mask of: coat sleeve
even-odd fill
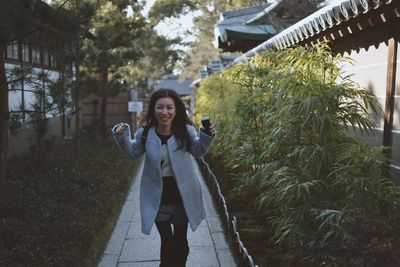
[[[129,125],[128,127],[123,134],[119,135],[115,132],[116,125],[112,129],[112,133],[119,147],[124,154],[129,159],[135,160],[141,157],[141,155],[145,152],[141,141],[141,137],[144,129],[143,128],[139,128],[136,132],[132,141],[131,137],[131,133]]]
[[[214,137],[215,136],[210,136],[201,131],[197,132],[195,128],[191,125],[187,125],[187,129],[190,136],[192,140],[192,145],[190,153],[196,158],[200,158],[201,157],[207,153]]]

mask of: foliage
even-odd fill
[[[165,0],[163,1],[156,1],[152,6],[149,12],[149,17],[153,24],[157,24],[158,23],[163,19],[167,17],[177,17],[182,14],[184,14],[194,9],[195,9],[197,1],[187,0]]]
[[[3,55],[6,53],[7,45],[9,41],[14,40],[21,36],[21,33],[26,33],[30,28],[33,21],[32,1],[22,0],[18,0],[16,1],[1,1],[0,4],[0,78],[0,191],[3,190],[3,185],[6,180],[6,175],[8,151],[9,133],[10,126],[9,121],[9,105],[8,101],[9,97],[9,89],[7,81],[5,63]]]
[[[10,160],[8,171],[9,180],[6,186],[5,194],[0,196],[0,266],[94,266],[102,252],[111,232],[129,186],[129,181],[135,165],[122,158],[119,150],[111,138],[101,138],[91,135],[82,137],[81,147],[77,151],[74,144],[67,144],[59,146],[48,146],[45,153],[38,155],[26,154]]]
[[[79,86],[82,90],[80,95],[93,94],[100,98],[101,102],[100,115],[100,128],[104,130],[106,122],[107,98],[116,95],[132,86],[139,87],[149,79],[157,78],[172,71],[172,67],[179,56],[179,51],[174,50],[173,45],[180,40],[168,40],[164,37],[157,34],[150,22],[146,21],[141,12],[142,4],[135,1],[90,1],[95,11],[86,24],[86,37],[82,42],[80,50],[81,55],[80,62],[80,76]],[[127,13],[128,6],[134,11],[131,15]]]
[[[45,70],[39,70],[29,66],[18,66],[7,70],[8,83],[10,92],[22,91],[33,97],[26,97],[26,103],[20,103],[19,108],[10,111],[10,129],[12,134],[16,134],[23,127],[33,127],[36,134],[36,148],[40,154],[41,150],[42,141],[47,133],[47,126],[49,118],[63,116],[61,121],[63,124],[65,115],[73,113],[73,82],[62,73],[58,79],[51,78],[50,72]]]
[[[255,203],[267,222],[273,225],[274,240],[289,247],[286,257],[287,263],[311,265],[342,266],[376,266],[389,264],[399,260],[392,252],[398,241],[392,238],[398,230],[400,188],[381,176],[383,158],[380,148],[368,148],[361,137],[350,136],[347,130],[351,128],[364,135],[371,134],[372,123],[371,119],[373,112],[381,112],[376,100],[368,90],[361,88],[342,73],[339,67],[347,58],[332,55],[325,43],[310,49],[298,47],[279,51],[268,51],[244,64],[239,65],[224,72],[215,83],[215,77],[202,83],[199,89],[199,100],[196,110],[199,114],[212,114],[218,122],[219,135],[213,151],[223,156],[230,167],[238,170],[240,178],[237,190],[253,194]]]
[[[178,61],[177,68],[182,71],[182,76],[188,78],[197,79],[200,70],[211,63],[211,61],[218,57],[219,51],[213,44],[215,38],[214,28],[220,17],[221,10],[229,10],[252,6],[264,6],[272,1],[265,0],[232,0],[228,1],[222,0],[209,0],[205,1],[191,0],[170,0],[168,1],[157,1],[152,7],[149,13],[151,21],[155,24],[169,17],[178,17],[182,15],[195,10],[200,11],[200,15],[193,18],[194,26],[190,33],[196,37],[193,42],[188,44],[190,48],[182,61]],[[279,4],[279,8],[268,16],[265,23],[272,24],[278,29],[282,30],[297,21],[315,11],[324,0],[284,0]]]
[[[19,129],[25,125],[31,126],[35,129],[38,151],[40,154],[42,141],[47,132],[47,124],[50,115],[56,116],[60,113],[66,111],[71,104],[71,100],[68,96],[70,92],[64,83],[65,81],[61,79],[52,80],[48,72],[43,70],[36,70],[31,67],[25,66],[19,66],[9,69],[7,74],[9,86],[11,92],[18,91],[33,93],[33,97],[31,98],[29,103],[21,103],[19,109],[11,110],[11,129],[13,134],[16,134]]]
[[[137,46],[133,44],[134,40],[139,37],[140,32],[143,25],[143,17],[137,16],[128,17],[125,11],[112,2],[104,1],[96,5],[96,13],[91,17],[89,29],[91,37],[83,40],[82,45],[82,52],[84,56],[81,62],[81,70],[82,78],[87,81],[86,86],[88,92],[96,92],[97,95],[102,96],[116,95],[121,86],[123,79],[119,73],[119,67],[123,66],[128,59],[135,59],[139,58],[140,51]]]
[[[119,68],[119,71],[126,81],[130,84],[134,84],[140,88],[141,81],[148,79],[156,80],[166,74],[172,73],[175,63],[181,56],[181,51],[172,49],[173,45],[180,41],[177,39],[171,40],[163,36],[155,34],[155,31],[147,30],[142,33],[142,37],[137,42],[138,50],[142,51],[141,57],[135,60],[129,60],[126,65]]]
[[[73,108],[73,81],[65,77],[61,76],[58,80],[50,80],[49,85],[49,94],[51,98],[51,103],[54,108],[52,114],[54,117],[62,115],[68,112],[72,112]]]

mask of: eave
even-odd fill
[[[399,41],[400,25],[400,0],[344,0],[337,4],[331,4],[321,9],[283,31],[236,59],[233,64],[240,62],[267,49],[283,49],[299,45],[304,46],[312,46],[317,43],[323,41],[329,41],[334,53],[340,53],[349,52],[352,50],[367,49],[372,45],[377,46],[383,42],[387,42],[392,36]]]

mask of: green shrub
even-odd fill
[[[372,115],[381,110],[375,98],[367,89],[361,88],[340,70],[340,66],[351,59],[332,55],[325,43],[310,49],[300,47],[277,51],[269,51],[224,72],[221,76],[202,83],[198,94],[204,98],[196,107],[198,113],[208,112],[218,118],[218,135],[213,152],[223,156],[229,166],[239,171],[238,190],[254,196],[255,204],[264,215],[266,222],[273,226],[275,240],[287,246],[287,263],[311,265],[338,266],[374,266],[398,262],[399,258],[394,249],[399,242],[392,238],[400,229],[396,222],[399,218],[400,189],[381,175],[382,165],[385,161],[380,148],[368,148],[363,139],[352,136],[348,133],[349,126],[365,135],[370,134],[373,126]],[[205,107],[200,103],[211,103]]]
[[[119,150],[111,138],[105,138],[101,139],[92,135],[83,139],[78,150],[71,144],[49,147],[39,158],[37,153],[24,155],[11,160],[8,170],[8,182],[0,203],[0,266],[94,266],[103,250],[126,194],[133,171],[134,165],[123,159]]]

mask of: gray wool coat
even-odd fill
[[[149,235],[153,226],[160,204],[163,185],[162,181],[160,165],[161,159],[161,142],[156,133],[154,127],[150,127],[146,143],[146,152],[143,148],[141,140],[141,136],[143,132],[143,128],[138,129],[133,140],[131,139],[130,128],[126,129],[124,134],[118,135],[113,130],[113,134],[120,148],[129,159],[139,159],[145,152],[145,159],[140,190],[140,205],[142,229],[143,233]],[[183,202],[184,208],[190,224],[192,231],[196,230],[198,226],[205,217],[205,209],[202,194],[202,189],[194,168],[192,156],[198,158],[206,154],[213,138],[202,132],[197,133],[196,129],[192,125],[187,125],[187,129],[193,144],[190,153],[183,148],[178,148],[177,139],[173,136],[167,140],[168,151],[172,167]]]

